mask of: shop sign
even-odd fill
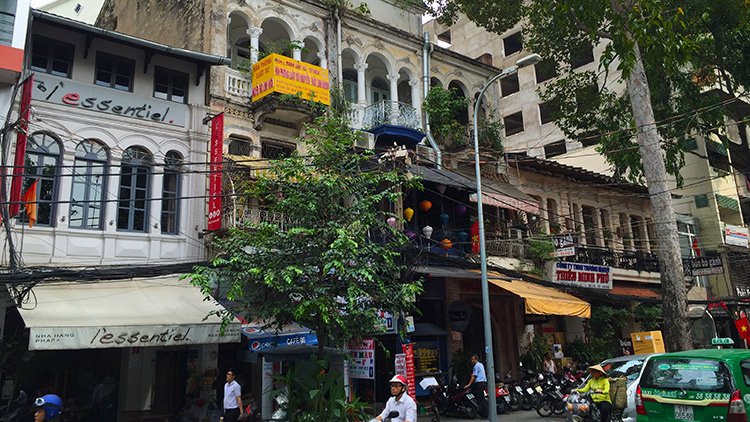
[[[407,394],[416,400],[416,388],[414,354],[414,343],[402,344],[402,350],[405,356],[405,375],[407,379],[408,385],[408,390]]]
[[[469,321],[470,309],[468,305],[464,302],[460,301],[453,301],[449,306],[448,311],[452,330],[460,332],[464,331],[468,327]]]
[[[689,258],[689,268],[690,272],[689,275],[696,276],[703,276],[715,274],[722,274],[724,271],[722,260],[720,256],[705,256],[703,257],[697,257]]]
[[[743,227],[732,225],[727,224],[725,227],[725,244],[748,248],[748,229]]]
[[[385,333],[391,333],[395,332],[394,318],[392,314],[386,311],[379,311],[377,316],[378,320],[374,328],[376,332]]]
[[[303,99],[318,102],[330,106],[330,87],[328,70],[314,65],[296,60],[277,54],[271,54],[252,65],[252,101],[256,101],[272,93],[276,93],[292,95],[298,95]]]
[[[347,348],[351,357],[348,367],[349,378],[362,379],[374,379],[375,371],[375,344],[373,339],[364,339],[350,342]]]
[[[164,346],[173,346],[199,344],[232,343],[240,341],[240,326],[234,324],[227,326],[222,334],[220,324],[204,324],[199,325],[112,327],[34,327],[30,328],[29,350],[62,350]]]
[[[750,286],[744,285],[735,285],[735,290],[738,297],[750,297]]]
[[[131,93],[89,84],[85,84],[62,78],[36,72],[32,99],[67,106],[73,108],[132,118],[144,121],[184,127],[188,108],[185,104],[147,97],[142,97]]]
[[[561,262],[556,262],[552,280],[557,283],[579,287],[599,289],[612,289],[613,284],[611,267],[579,263]]]
[[[316,334],[312,332],[308,332],[306,333],[300,333],[280,335],[250,339],[248,345],[250,352],[260,352],[271,349],[295,346],[315,346],[319,343]]]
[[[224,114],[220,113],[212,118],[211,123],[211,130],[210,151],[209,156],[210,162],[209,167],[210,171],[208,176],[209,186],[208,213],[207,230],[212,231],[221,229],[222,221],[222,199],[223,173],[222,169],[223,153]]]
[[[555,246],[555,250],[552,254],[553,257],[558,257],[575,256],[575,249],[573,235],[571,234],[565,234],[563,235],[558,235],[553,238],[553,242]]]

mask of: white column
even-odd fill
[[[416,110],[416,114],[418,117],[420,125],[422,124],[421,100],[420,89],[420,80],[417,78],[413,78],[409,80],[409,84],[411,88],[411,99],[412,107]]]
[[[319,52],[317,56],[319,60],[320,64],[320,67],[328,69],[327,68],[327,64],[326,53],[324,52]]]
[[[399,74],[397,73],[395,74],[388,74],[387,77],[390,83],[390,117],[391,124],[396,124],[399,117],[398,100],[398,86]]]
[[[292,50],[292,58],[295,60],[301,61],[302,60],[301,55],[301,47],[298,47],[305,44],[301,41],[292,41],[295,46]]]
[[[259,47],[259,38],[262,33],[262,28],[258,27],[251,27],[246,32],[250,37],[250,43],[251,53],[250,51],[251,60],[252,65],[258,61]]]
[[[261,411],[263,420],[271,419],[270,418],[273,412],[272,408],[273,378],[273,363],[268,361],[263,356],[262,361],[262,384]]]
[[[358,99],[358,103],[362,105],[367,105],[366,90],[365,73],[368,66],[367,63],[359,63],[354,65],[354,67],[357,71],[357,77]]]

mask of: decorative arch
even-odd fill
[[[365,58],[365,62],[369,61],[371,57],[375,57],[384,64],[386,70],[386,74],[391,74],[394,72],[394,68],[396,61],[394,57],[390,53],[385,50],[377,50],[375,46],[370,46],[372,50],[366,53]]]
[[[128,148],[136,146],[147,149],[153,156],[154,151],[159,151],[159,144],[152,139],[141,134],[132,134],[124,137],[118,141],[116,149],[119,150],[120,157],[124,151]],[[113,150],[114,153],[114,147]]]
[[[78,130],[74,133],[73,139],[82,139],[80,138],[88,139],[90,138],[99,140],[100,141],[107,145],[108,149],[112,150],[112,146],[117,145],[118,141],[114,134],[106,129],[101,127],[85,127]],[[74,141],[76,145],[79,143]]]

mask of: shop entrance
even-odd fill
[[[187,372],[187,350],[180,350],[178,351],[158,351],[156,355],[155,378],[155,384],[153,410],[161,414],[175,414],[179,409],[184,400],[186,390]]]

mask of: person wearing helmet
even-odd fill
[[[41,397],[37,398],[34,403],[37,409],[35,410],[34,422],[40,422],[57,421],[63,407],[63,401],[59,396],[52,394],[48,394]]]
[[[392,422],[417,422],[417,408],[416,403],[410,396],[406,394],[408,384],[405,376],[401,375],[395,375],[390,381],[390,390],[391,396],[387,402],[383,412],[374,419],[378,421],[383,421],[390,413],[394,411],[398,412],[398,416],[392,419]]]

